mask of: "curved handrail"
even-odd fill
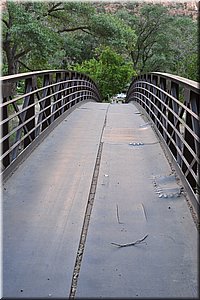
[[[182,181],[195,209],[199,209],[199,200],[200,188],[199,184],[200,160],[200,124],[199,120],[200,114],[200,88],[199,83],[182,77],[166,73],[154,72],[152,73],[144,74],[134,78],[127,92],[126,102],[135,101],[140,104],[141,109],[150,117],[158,134],[162,139],[167,150]]]
[[[199,92],[200,87],[199,86],[200,84],[198,82],[191,80],[187,78],[182,77],[177,75],[166,73],[157,72],[153,72],[150,74],[154,74],[162,77],[163,78],[170,80],[172,80],[180,85],[180,84],[186,86],[192,90],[196,91],[194,92]]]
[[[2,146],[2,153],[1,157],[2,165],[2,173],[5,178],[9,175],[23,157],[29,153],[41,140],[46,135],[70,112],[81,102],[90,100],[100,102],[101,98],[96,83],[87,75],[79,72],[66,70],[44,70],[42,71],[31,72],[5,76],[0,78],[2,85],[2,100],[0,105],[2,112],[1,124],[2,130],[1,142]],[[17,92],[20,87],[20,93]]]

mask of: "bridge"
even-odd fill
[[[103,103],[97,86],[88,76],[74,71],[50,70],[2,77],[2,147],[3,251],[3,298],[140,298],[151,297],[198,298],[198,220],[199,198],[199,116],[200,110],[199,87],[196,82],[170,74],[158,73],[145,74],[133,79],[126,96],[126,103]]]

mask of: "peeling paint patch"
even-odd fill
[[[175,198],[180,197],[180,196],[182,192],[183,188],[177,184],[177,181],[174,173],[169,175],[161,175],[153,176],[153,182],[156,192],[157,193],[159,198]]]
[[[148,122],[144,124],[142,124],[138,127],[143,128],[151,127],[152,126],[152,122]]]

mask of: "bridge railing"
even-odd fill
[[[49,70],[19,74],[1,77],[2,89],[2,96],[1,107],[2,113],[1,124],[2,132],[1,136],[2,154],[1,152],[2,171],[5,177],[9,174],[19,161],[19,156],[21,160],[40,140],[68,114],[80,102],[89,100],[100,101],[100,97],[97,86],[87,75],[73,71],[59,70]]]
[[[127,93],[126,101],[137,101],[142,109],[153,122],[155,129],[162,139],[172,162],[181,177],[187,192],[195,208],[199,208],[199,199],[200,189],[199,185],[200,157],[200,119],[200,110],[199,83],[174,75],[163,73],[154,72],[136,77],[132,82]]]

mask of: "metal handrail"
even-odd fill
[[[190,198],[195,209],[199,209],[199,202],[200,188],[199,184],[200,164],[200,119],[200,90],[199,83],[179,76],[165,73],[154,72],[152,73],[144,74],[134,78],[127,92],[126,102],[135,101],[141,106],[139,106],[153,122],[155,130],[160,136],[175,168],[182,180],[186,191]]]
[[[2,100],[0,105],[2,113],[1,122],[2,133],[1,138],[2,150],[1,157],[3,178],[7,178],[13,170],[19,163],[41,140],[45,136],[68,114],[81,102],[90,100],[100,102],[101,99],[97,85],[90,77],[85,74],[74,71],[64,70],[46,70],[42,71],[24,73],[1,77],[2,89]],[[18,85],[24,87],[20,94],[16,93]]]

